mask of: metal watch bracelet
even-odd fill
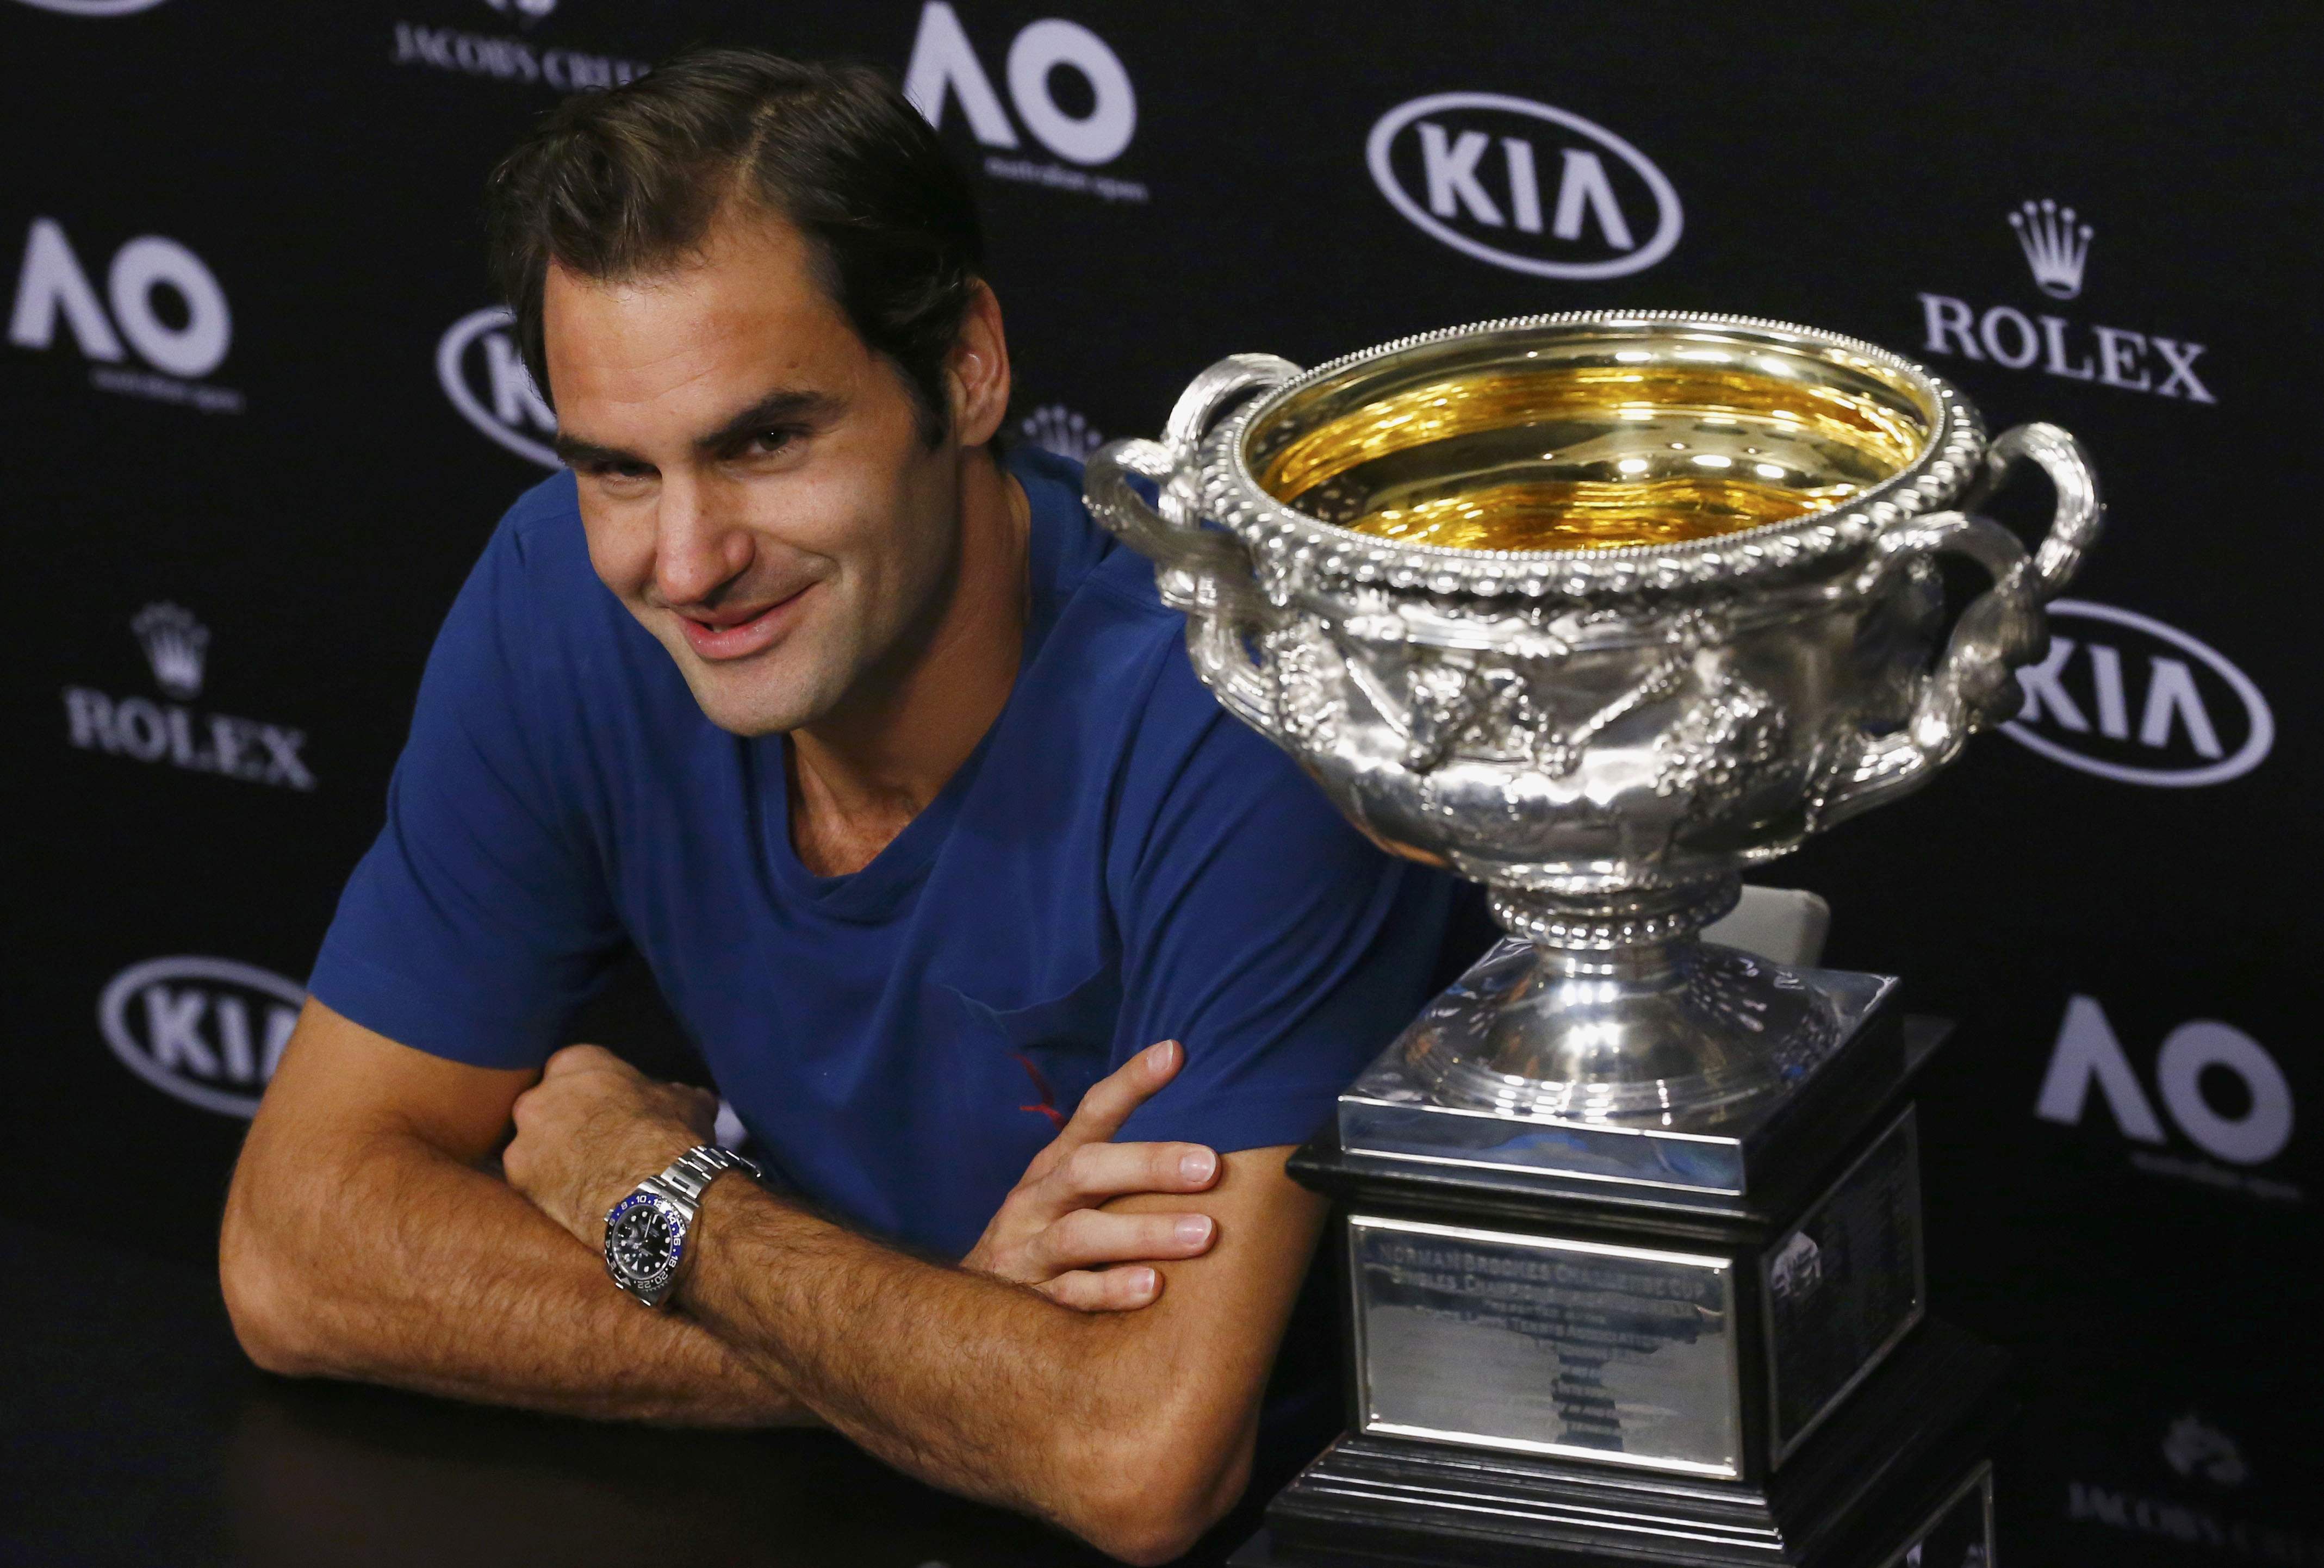
[[[761,1167],[747,1158],[718,1146],[702,1144],[684,1153],[653,1180],[675,1199],[698,1208],[703,1193],[718,1176],[733,1170],[742,1170],[755,1181],[763,1178]]]
[[[619,1287],[647,1306],[659,1306],[669,1300],[689,1253],[702,1198],[710,1185],[728,1171],[742,1171],[756,1181],[763,1178],[756,1163],[719,1147],[703,1145],[686,1151],[660,1174],[646,1179],[607,1213],[604,1253],[608,1273]]]

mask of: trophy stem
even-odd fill
[[[1575,897],[1499,886],[1491,889],[1491,907],[1503,927],[1527,946],[1500,945],[1432,1007],[1406,1037],[1406,1065],[1447,1103],[1508,1113],[1635,1125],[1707,1125],[1792,1081],[1828,1047],[1838,1026],[1830,1001],[1797,973],[1732,949],[1703,945],[1696,933],[1735,906],[1739,881],[1729,876],[1674,889]]]
[[[1576,897],[1499,886],[1489,889],[1489,902],[1497,919],[1511,936],[1532,944],[1543,955],[1628,952],[1667,947],[1692,939],[1701,928],[1732,910],[1740,899],[1740,877],[1731,874],[1674,888]]]

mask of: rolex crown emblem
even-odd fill
[[[2052,297],[2063,300],[2076,298],[2081,291],[2083,272],[2093,230],[2088,224],[2079,223],[2073,208],[2061,208],[2053,200],[2045,198],[2038,202],[2029,200],[2009,217],[2040,290]]]
[[[143,646],[157,684],[171,696],[184,700],[198,696],[202,685],[208,632],[189,611],[167,602],[146,605],[132,621],[132,629]]]

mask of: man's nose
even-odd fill
[[[705,484],[690,476],[665,477],[658,508],[655,570],[656,587],[667,604],[702,604],[714,598],[718,589],[744,571],[751,564],[752,546],[748,530],[742,526],[732,498],[721,486]]]

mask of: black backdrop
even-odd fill
[[[2113,503],[2111,530],[2074,588],[2029,713],[1914,799],[1853,824],[1779,869],[1836,904],[1833,962],[1907,974],[1913,1005],[1964,1020],[1924,1099],[1936,1305],[2019,1351],[2035,1401],[2010,1495],[2049,1561],[2324,1562],[2318,1457],[2312,1053],[2316,747],[2299,682],[2313,677],[2315,352],[2320,25],[2307,6],[1953,9],[1549,5],[1135,6],[1077,0],[1070,21],[1010,0],[870,0],[813,8],[715,0],[354,0],[328,7],[212,0],[0,0],[7,171],[0,180],[0,468],[6,504],[9,970],[8,1169],[51,1222],[171,1255],[207,1256],[225,1171],[343,878],[374,831],[422,658],[444,607],[503,505],[543,473],[538,415],[483,291],[477,192],[486,166],[544,106],[697,40],[866,59],[906,75],[982,188],[1019,370],[1022,438],[1072,449],[1156,428],[1179,386],[1222,352],[1266,348],[1307,363],[1408,331],[1509,313],[1618,304],[1703,308],[1815,322],[1921,355],[1977,398],[1995,426],[2047,417],[2091,445]],[[655,1048],[650,984],[632,983],[592,1026]]]

